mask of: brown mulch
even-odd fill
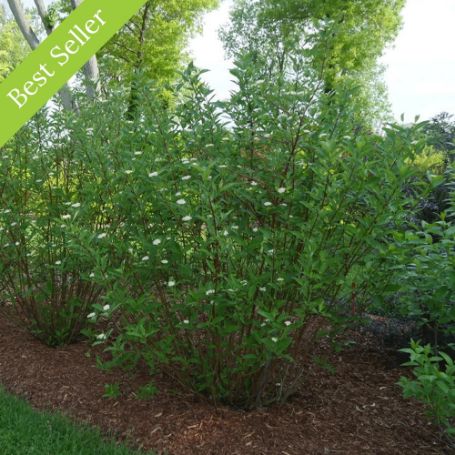
[[[0,315],[0,382],[9,392],[26,398],[35,408],[61,411],[76,420],[99,426],[105,433],[130,442],[133,446],[173,455],[200,454],[280,454],[284,455],[321,454],[451,454],[438,429],[429,423],[419,403],[401,398],[401,389],[395,384],[404,370],[391,367],[390,359],[367,335],[349,334],[357,342],[339,354],[334,354],[322,345],[320,355],[326,354],[336,371],[329,371],[316,365],[309,365],[307,379],[301,390],[288,404],[250,412],[244,412],[225,407],[215,407],[202,399],[189,395],[183,395],[168,380],[158,378],[160,392],[150,400],[142,401],[135,396],[136,387],[147,382],[147,377],[133,377],[121,372],[103,372],[96,367],[94,358],[86,355],[90,345],[84,342],[59,349],[48,348]],[[103,399],[104,384],[121,383],[122,397],[117,399]]]

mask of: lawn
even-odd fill
[[[101,455],[131,455],[139,453],[113,443],[104,441],[98,431],[73,424],[67,419],[60,415],[47,413],[38,413],[22,400],[11,396],[0,388],[0,454],[5,455],[65,455],[69,454],[90,455],[96,454]]]

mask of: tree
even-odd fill
[[[295,55],[300,46],[304,31],[300,23],[296,22],[291,23],[283,21],[272,26],[271,21],[264,18],[264,4],[257,0],[236,0],[235,5],[231,12],[230,24],[219,32],[225,48],[228,55],[235,58],[241,55],[250,54],[255,62],[262,61],[270,76],[277,71],[283,73],[290,64],[290,56]]]
[[[40,45],[40,40],[38,36],[38,32],[34,30],[29,20],[22,4],[21,0],[7,0],[15,20],[24,37],[32,50],[36,49]],[[87,95],[92,98],[96,97],[99,90],[99,71],[96,57],[94,55],[84,67],[84,73],[87,79],[86,90]],[[51,34],[55,25],[53,17],[49,14],[46,6],[43,0],[34,0],[35,5],[45,31],[47,35]],[[74,105],[70,89],[66,84],[59,92],[63,107],[68,110],[73,109]],[[71,0],[71,5],[72,9],[76,8],[81,4],[82,0]]]
[[[351,72],[369,69],[374,65],[383,52],[384,48],[394,40],[401,26],[401,18],[400,14],[405,4],[404,0],[274,0],[265,0],[262,14],[265,20],[269,20],[273,23],[291,23],[295,22],[304,23],[310,41],[313,45],[313,63],[317,68],[325,67],[324,75],[327,90],[331,90],[337,79]]]
[[[96,98],[96,97],[100,90],[100,75],[98,65],[97,57],[95,56],[91,57],[88,62],[84,66],[84,73],[88,83],[86,87],[87,95],[92,98]],[[71,5],[74,11],[82,2],[82,0],[71,0]],[[42,0],[34,0],[38,7],[38,2],[42,2]]]
[[[40,42],[35,32],[32,27],[23,7],[21,0],[7,0],[11,11],[18,26],[22,34],[26,40],[32,50],[36,49],[39,46]]]
[[[114,60],[114,64],[110,65],[107,70],[110,77],[121,80],[131,87],[130,98],[130,112],[134,111],[137,95],[137,89],[135,85],[136,76],[141,74],[161,85],[174,79],[186,58],[185,49],[190,36],[198,28],[202,14],[213,8],[218,4],[218,0],[150,0],[141,9],[103,49],[101,55]]]
[[[39,45],[40,41],[32,27],[23,7],[21,0],[7,0],[15,20],[24,37],[32,50],[36,49]],[[73,109],[73,103],[71,93],[68,86],[66,84],[59,92],[59,93],[64,109],[71,110]],[[37,2],[42,9],[44,6],[41,2]],[[44,21],[44,26],[47,28]]]
[[[218,0],[150,0],[122,29],[108,44],[103,50],[103,55],[110,55],[116,59],[115,75],[128,80],[136,70],[140,68],[151,78],[157,81],[169,81],[175,77],[175,70],[181,67],[186,55],[184,50],[190,36],[198,28],[202,14],[212,9],[218,4]]]
[[[387,112],[387,104],[385,87],[381,79],[381,69],[377,62],[386,45],[392,41],[398,32],[401,22],[400,12],[404,5],[404,0],[253,0],[237,0],[231,15],[231,25],[221,33],[227,52],[232,56],[247,52],[254,54],[256,60],[262,60],[270,72],[279,71],[292,77],[295,59],[304,59],[313,71],[313,77],[322,82],[324,95],[321,99],[321,108],[331,121],[338,123],[340,115],[350,119],[351,124],[359,123],[364,126],[370,127]]]
[[[0,81],[6,78],[9,73],[19,64],[28,53],[28,49],[26,43],[22,38],[21,33],[15,21],[9,17],[7,15],[6,11],[2,5],[0,5]]]
[[[184,50],[192,33],[197,30],[203,13],[213,8],[218,4],[218,0],[149,0],[140,10],[99,53],[102,58],[99,69],[96,55],[83,67],[86,80],[86,92],[91,97],[95,97],[100,89],[100,72],[104,73],[103,78],[121,80],[126,87],[130,87],[130,114],[134,111],[137,95],[136,79],[140,73],[162,86],[174,79],[187,56]],[[48,10],[43,0],[33,0],[46,34],[51,34],[56,24],[70,14],[72,10],[79,6],[83,0],[56,0]],[[23,7],[21,0],[8,0],[8,4],[23,35],[33,50],[40,44],[39,33],[32,26]],[[65,107],[69,109],[72,103],[67,86],[60,94]]]
[[[95,54],[84,66],[83,71],[86,78],[86,92],[89,97],[96,98],[100,90],[100,77],[97,59]],[[38,13],[47,35],[51,34],[54,28],[56,20],[54,16],[55,6],[53,6],[49,12],[43,0],[34,0]],[[71,7],[68,11],[68,13],[77,8],[81,4],[83,0],[70,0],[70,5]]]
[[[375,122],[389,120],[387,94],[382,77],[382,70],[377,61],[388,44],[393,42],[401,26],[401,12],[407,0],[266,0],[263,16],[273,22],[305,23],[306,39],[310,43],[311,53],[310,62],[319,73],[323,81],[328,104],[329,112],[334,108],[338,111],[338,118],[343,107],[334,102],[332,95],[354,88],[357,94],[350,100],[355,124],[371,127]]]

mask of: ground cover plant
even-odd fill
[[[0,450],[3,455],[41,455],[45,454],[74,455],[90,455],[94,453],[109,455],[131,455],[139,453],[109,442],[105,442],[97,431],[81,426],[77,426],[62,416],[46,413],[38,413],[22,400],[9,395],[4,390],[0,390]]]

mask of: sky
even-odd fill
[[[403,13],[404,25],[394,45],[385,52],[381,62],[387,66],[385,77],[393,112],[397,120],[403,113],[407,122],[412,121],[416,115],[420,115],[421,119],[427,119],[443,111],[455,114],[455,0],[407,0],[407,5]],[[219,40],[217,30],[229,20],[229,10],[234,0],[222,0],[220,8],[206,15],[204,21],[203,34],[194,38],[189,45],[195,64],[211,71],[204,76],[219,98],[226,98],[233,86],[229,72],[232,62],[226,61],[222,45]],[[33,0],[24,0],[25,5],[33,5]]]
[[[455,114],[455,0],[408,0],[404,15],[404,26],[395,43],[394,47],[386,52],[383,61],[387,66],[386,81],[395,116],[405,113],[408,120],[413,120],[414,115],[420,114],[424,120],[443,111]]]
[[[417,114],[422,119],[428,119],[437,114],[444,111],[455,114],[455,0],[407,0],[407,5],[403,12],[404,25],[393,46],[387,50],[381,61],[386,67],[385,78],[389,91],[389,97],[393,113],[397,121],[403,113],[407,122],[412,121]],[[206,80],[221,98],[227,97],[232,87],[228,70],[231,63],[224,60],[223,49],[217,35],[217,28],[229,21],[229,11],[233,0],[224,0],[219,10],[209,13],[205,18],[203,35],[195,38],[190,45],[196,65],[212,71],[205,75]]]

